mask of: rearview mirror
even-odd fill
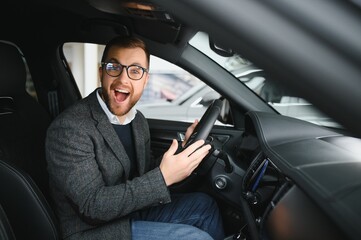
[[[220,44],[213,39],[214,38],[209,37],[209,44],[211,49],[216,53],[221,56],[226,57],[230,57],[234,55],[233,49],[225,47]]]

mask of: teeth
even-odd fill
[[[119,89],[115,89],[115,91],[122,93],[128,94],[129,92],[130,91]]]

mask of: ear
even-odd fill
[[[103,69],[101,65],[98,70],[98,73],[100,82],[102,82],[103,76]]]

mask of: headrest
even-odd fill
[[[11,96],[16,95],[25,91],[26,74],[26,70],[24,62],[21,54],[17,48],[13,45],[4,42],[0,42],[0,96]]]

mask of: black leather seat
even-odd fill
[[[42,193],[29,175],[13,167],[5,162],[0,161],[0,202],[6,214],[16,239],[45,239],[49,240],[56,239],[60,239],[57,219],[53,211]]]
[[[3,209],[1,205],[0,206],[0,239],[5,240],[13,240],[15,239],[15,235],[14,235],[13,231],[6,214]]]
[[[46,168],[45,151],[45,141],[46,131],[50,123],[51,119],[45,110],[26,90],[26,69],[22,55],[14,45],[3,42],[0,42],[0,203],[4,210],[15,233],[16,239],[58,239],[58,233],[56,229],[56,219],[49,205],[51,201],[48,189],[48,176]]]
[[[51,121],[50,116],[45,110],[26,90],[26,69],[22,55],[15,46],[4,42],[0,42],[0,159],[16,166],[22,169],[30,175],[46,196],[48,196],[48,178],[46,169],[45,150],[45,139],[46,131]]]

